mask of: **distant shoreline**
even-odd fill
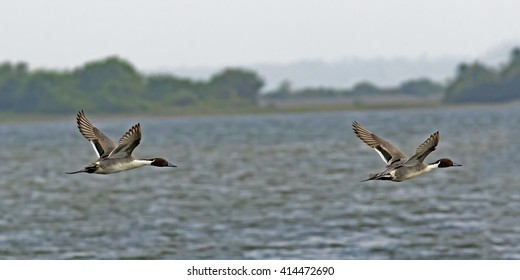
[[[491,104],[480,104],[476,103],[468,104],[444,104],[437,102],[424,102],[426,103],[402,104],[358,104],[354,105],[350,104],[310,104],[293,106],[279,107],[266,106],[262,107],[230,108],[213,108],[209,109],[195,108],[178,108],[157,113],[144,112],[142,113],[118,113],[114,114],[98,113],[93,113],[85,112],[89,115],[99,119],[117,119],[136,118],[136,116],[142,118],[190,117],[205,116],[220,116],[272,114],[284,114],[301,113],[324,112],[359,111],[382,110],[402,110],[424,108],[448,108],[459,107],[463,108],[472,107],[504,107],[514,105],[520,105],[520,102],[514,102]],[[13,123],[21,123],[59,121],[70,121],[75,115],[75,113],[58,114],[30,113],[0,112],[0,124]]]

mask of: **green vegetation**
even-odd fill
[[[385,88],[380,88],[369,82],[361,82],[357,84],[351,89],[337,89],[322,87],[293,90],[289,81],[283,81],[278,88],[266,94],[266,98],[271,100],[290,99],[297,99],[303,97],[323,98],[324,97],[347,97],[376,96],[397,94],[401,94],[418,97],[422,97],[430,95],[441,94],[444,90],[442,85],[424,78],[406,81],[397,87]]]
[[[308,88],[293,90],[289,81],[282,82],[278,88],[268,93],[267,99],[272,101],[281,100],[297,100],[305,97],[309,98],[340,97],[352,98],[354,100],[360,97],[374,97],[389,96],[396,94],[425,98],[425,104],[429,103],[425,97],[444,93],[443,103],[452,104],[475,103],[492,103],[505,102],[515,100],[520,100],[520,48],[512,49],[510,61],[506,64],[498,69],[494,69],[477,62],[468,65],[463,63],[458,67],[456,77],[445,86],[426,79],[415,79],[404,82],[397,87],[389,88],[380,88],[373,84],[368,82],[362,82],[357,84],[351,89],[313,88]]]
[[[456,77],[445,86],[423,78],[406,81],[395,87],[381,88],[369,82],[360,82],[350,89],[341,89],[320,87],[293,89],[289,81],[282,82],[277,89],[260,94],[264,83],[257,73],[246,69],[234,68],[225,69],[206,80],[193,80],[166,74],[145,75],[139,72],[128,62],[118,57],[111,57],[87,63],[75,69],[63,71],[49,70],[30,70],[26,63],[0,63],[0,116],[21,113],[25,115],[52,114],[69,114],[83,108],[90,112],[113,114],[123,114],[137,112],[152,114],[172,114],[209,113],[213,114],[255,112],[273,112],[279,109],[272,106],[262,107],[258,104],[274,105],[279,101],[305,100],[305,102],[293,102],[303,110],[322,110],[328,108],[366,108],[370,106],[396,106],[387,100],[392,100],[404,106],[416,106],[439,103],[440,96],[445,93],[443,103],[482,103],[505,102],[520,98],[520,48],[512,50],[510,62],[498,69],[494,69],[476,62],[472,64],[462,64],[458,67]],[[414,103],[406,103],[407,97],[414,97]],[[342,104],[335,103],[334,98],[343,98]],[[288,111],[301,109],[291,107]],[[379,97],[391,97],[383,100]]]
[[[216,74],[207,81],[196,81],[163,74],[146,76],[138,72],[130,63],[117,57],[110,57],[105,59],[91,62],[71,71],[59,71],[43,70],[29,71],[27,64],[23,63],[14,64],[8,63],[0,64],[0,112],[42,113],[68,113],[83,109],[93,112],[107,112],[112,113],[133,112],[137,111],[157,113],[169,111],[173,108],[189,108],[199,110],[216,108],[223,109],[237,107],[255,107],[263,82],[256,73],[242,69],[226,69]]]
[[[515,48],[512,52],[510,62],[499,69],[493,69],[481,64],[477,62],[469,65],[465,64],[461,64],[458,68],[456,78],[447,86],[444,101],[447,103],[490,103],[505,102],[520,99],[520,48]]]

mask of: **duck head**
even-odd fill
[[[447,158],[442,158],[433,163],[435,166],[436,164],[438,168],[440,168],[455,167],[462,166],[462,164],[459,164],[452,161],[451,159]]]
[[[162,158],[153,158],[150,164],[150,165],[158,167],[177,167],[177,166],[173,164]]]

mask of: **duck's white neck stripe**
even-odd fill
[[[146,160],[134,159],[133,161],[116,164],[114,165],[116,165],[115,169],[117,169],[120,171],[132,169],[140,167],[147,165],[151,165],[151,161],[150,160]]]
[[[134,159],[132,162],[136,164],[143,165],[151,165],[152,161],[152,160],[135,159]]]
[[[440,168],[439,167],[440,162],[436,163],[432,163],[427,165],[426,170],[430,171],[436,168]]]

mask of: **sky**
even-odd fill
[[[303,60],[334,61],[348,59],[438,58],[447,56],[476,57],[501,44],[520,41],[520,1],[513,0],[467,1],[457,0],[269,0],[173,0],[169,1],[153,0],[136,1],[126,0],[33,0],[0,0],[0,61],[26,62],[33,68],[75,68],[88,61],[116,55],[128,60],[141,69],[148,70],[181,67],[210,67],[243,66],[261,63],[290,63]]]

